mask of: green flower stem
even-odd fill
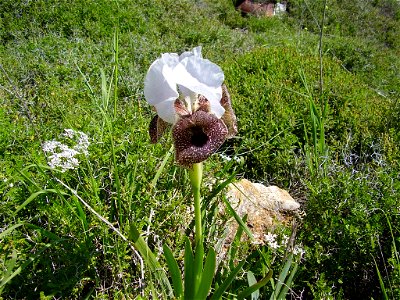
[[[196,247],[202,243],[202,232],[201,209],[201,200],[200,191],[202,179],[203,164],[201,162],[199,163],[193,164],[189,171],[189,175],[192,187],[194,199],[195,217],[195,241]]]

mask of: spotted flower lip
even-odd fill
[[[144,94],[147,101],[150,105],[154,106],[159,117],[168,123],[175,124],[178,120],[174,105],[176,99],[181,98],[186,101],[189,111],[193,112],[195,109],[195,103],[198,95],[202,95],[209,101],[210,109],[210,113],[214,114],[217,118],[221,118],[225,111],[220,102],[222,95],[222,84],[224,80],[224,75],[222,69],[217,65],[206,59],[202,59],[201,48],[200,46],[190,51],[182,53],[179,57],[177,53],[166,53],[152,63],[145,78]]]
[[[195,163],[201,162],[208,158],[212,154],[223,144],[228,134],[228,130],[223,121],[212,114],[199,110],[188,116],[182,117],[173,127],[172,132],[175,145],[176,160],[179,165],[188,167]]]

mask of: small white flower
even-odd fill
[[[264,238],[266,242],[275,242],[277,237],[277,235],[275,234],[273,234],[269,232],[268,233],[264,235]]]
[[[264,235],[264,238],[269,247],[273,249],[278,249],[279,247],[279,245],[277,241],[276,242],[277,235],[269,232],[269,233]]]
[[[305,250],[301,247],[297,245],[295,245],[292,252],[295,256],[296,255],[300,254],[301,258],[305,253]]]
[[[231,161],[232,159],[232,158],[222,153],[221,152],[220,156],[223,160],[227,161]]]
[[[220,102],[222,95],[222,86],[224,79],[224,75],[222,69],[217,65],[206,59],[202,59],[201,49],[200,45],[189,52],[184,52],[179,56],[175,53],[165,53],[160,58],[153,62],[149,69],[145,79],[144,93],[147,101],[150,105],[154,106],[157,111],[158,116],[166,122],[173,124],[177,121],[176,111],[174,105],[176,99],[179,98],[184,101],[189,112],[195,111],[199,94],[203,96],[210,102],[210,112],[214,114],[217,118],[221,118],[225,111]]]
[[[61,135],[66,137],[72,139],[73,139],[75,135],[76,132],[72,129],[65,129],[63,134]]]
[[[43,151],[46,152],[55,152],[53,151],[62,145],[60,142],[53,140],[49,141],[47,141],[43,143],[42,148]]]
[[[279,248],[279,244],[276,242],[272,242],[268,243],[268,246],[273,249],[278,249]]]

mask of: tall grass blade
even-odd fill
[[[229,250],[229,265],[232,270],[234,267],[234,263],[236,255],[240,245],[240,240],[242,236],[243,232],[243,227],[239,226],[238,227],[236,233],[231,246]],[[246,223],[247,219],[247,213],[243,218],[242,220],[244,224]]]
[[[257,283],[257,281],[253,273],[254,272],[248,271],[247,274],[247,278],[249,287],[250,287]],[[257,290],[251,293],[251,300],[257,300],[259,298],[260,294],[259,290]]]
[[[130,226],[129,239],[133,242],[136,249],[138,250],[146,264],[160,282],[164,289],[168,291],[167,295],[168,294],[173,294],[173,290],[168,279],[167,275],[164,270],[161,266],[143,238],[140,234],[136,227],[132,223]]]
[[[32,263],[46,250],[55,244],[59,243],[60,242],[64,240],[57,238],[59,239],[57,239],[51,243],[45,244],[41,249],[37,251],[32,255],[27,258],[25,262],[21,265],[14,271],[13,270],[16,266],[17,255],[15,251],[14,250],[11,258],[7,263],[7,269],[5,273],[3,275],[0,284],[0,292],[2,291],[4,286],[9,282],[22,271]],[[47,231],[45,230],[41,228],[42,230]]]
[[[121,183],[119,174],[119,170],[117,161],[115,148],[113,134],[113,130],[111,122],[106,115],[105,113],[104,115],[108,130],[111,146],[111,151],[113,166],[115,180],[117,191],[117,202],[115,206],[117,211],[113,214],[110,216],[114,217],[119,220],[119,223],[122,227],[123,221],[122,204],[121,193],[122,195]]]
[[[163,170],[164,169],[167,162],[171,156],[173,152],[173,147],[172,145],[167,153],[166,153],[162,162],[156,173],[156,174],[151,183],[152,188],[155,188],[157,182]]]
[[[118,27],[114,32],[113,44],[114,52],[114,116],[113,114],[114,118],[115,119],[117,115],[117,110],[118,90],[118,56],[119,52],[118,43]]]
[[[44,189],[30,195],[20,206],[18,206],[15,212],[16,213],[23,209],[30,203],[34,200],[40,195],[50,193],[60,194],[64,195],[68,195],[67,193],[54,189]]]
[[[23,223],[19,223],[14,225],[13,225],[0,233],[0,239],[1,239],[8,235],[9,234],[15,229],[25,224]]]
[[[231,270],[231,272],[226,279],[217,289],[210,298],[209,300],[217,300],[221,298],[224,293],[229,287],[235,278],[242,268],[246,261],[244,260],[240,262],[232,272]]]
[[[109,95],[110,95],[108,90],[106,77],[105,73],[103,69],[100,70],[101,76],[101,81],[102,99],[101,108],[105,113],[108,109],[109,101]]]
[[[287,260],[281,272],[280,273],[275,289],[270,298],[270,300],[273,300],[278,299],[277,297],[279,294],[287,276],[293,260],[293,255],[290,255]]]
[[[235,211],[232,207],[228,200],[225,197],[223,200],[225,204],[228,209],[228,212],[234,217],[236,221],[239,225],[244,230],[251,240],[254,240],[254,238],[251,232],[243,221],[240,217]]]
[[[273,273],[272,269],[270,269],[266,276],[263,279],[242,291],[237,297],[238,300],[242,300],[254,293],[254,292],[259,290],[259,289],[267,284],[272,277]]]
[[[211,192],[204,200],[202,205],[206,205],[215,197],[226,187],[235,179],[236,175],[236,173],[235,173],[231,175],[230,175],[228,179],[221,183],[214,189]]]
[[[16,265],[17,259],[17,253],[15,249],[14,249],[9,260],[5,262],[5,271],[4,269],[2,276],[1,274],[0,289],[0,296],[2,292],[4,288],[4,287],[15,275],[13,277],[13,271]],[[17,272],[16,276],[18,274]]]
[[[77,213],[78,217],[82,224],[84,230],[86,233],[89,229],[88,223],[87,221],[86,214],[84,211],[82,206],[80,202],[76,197],[72,197],[74,201],[75,206],[77,210]]]
[[[285,284],[282,289],[279,295],[278,294],[278,299],[286,299],[286,296],[288,292],[291,285],[292,285],[293,279],[296,273],[298,268],[298,264],[296,263],[291,271],[288,279],[285,283]]]
[[[382,278],[379,268],[376,261],[374,257],[372,257],[374,261],[375,266],[379,281],[380,286],[383,294],[383,298],[386,300],[390,299],[389,298],[387,294],[385,285]]]

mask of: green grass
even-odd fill
[[[205,253],[211,246],[218,252],[227,216],[219,216],[217,203],[223,203],[223,187],[232,179],[241,177],[287,189],[302,205],[304,216],[298,223],[296,242],[306,250],[304,257],[289,264],[285,254],[244,241],[227,262],[219,264],[213,287],[221,286],[233,271],[236,275],[222,299],[256,292],[248,285],[266,279],[273,270],[272,280],[258,289],[261,299],[272,296],[281,276],[292,283],[288,292],[305,298],[350,299],[356,296],[397,298],[399,294],[399,229],[398,196],[400,191],[399,166],[400,67],[398,34],[400,10],[397,2],[391,0],[356,2],[358,9],[340,7],[336,1],[329,1],[323,47],[323,92],[320,88],[319,28],[323,1],[293,1],[289,16],[271,19],[243,16],[233,8],[232,1],[180,1],[158,0],[149,5],[148,1],[4,1],[0,2],[0,256],[0,296],[6,299],[56,299],[87,299],[168,298],[168,285],[161,283],[168,269],[162,251],[164,243],[171,249],[179,267],[183,265],[185,236],[193,237],[194,225],[190,184],[187,171],[177,166],[168,154],[172,141],[167,137],[158,145],[149,144],[148,126],[153,114],[143,96],[143,79],[150,64],[163,52],[181,52],[202,44],[204,57],[222,66],[238,120],[239,135],[225,143],[220,152],[241,158],[227,162],[215,154],[205,163],[203,197],[209,205],[205,217]],[[57,139],[66,127],[81,131],[90,137],[89,155],[80,155],[80,167],[63,173],[49,168],[41,146],[44,141]],[[132,241],[135,226],[161,265],[161,272],[154,272],[155,264],[141,259],[146,257]],[[313,135],[315,121],[325,102],[328,112],[322,121],[327,152],[318,151]],[[275,230],[281,235],[290,235],[292,229],[284,227]],[[310,98],[315,105],[315,112],[310,112]]]

